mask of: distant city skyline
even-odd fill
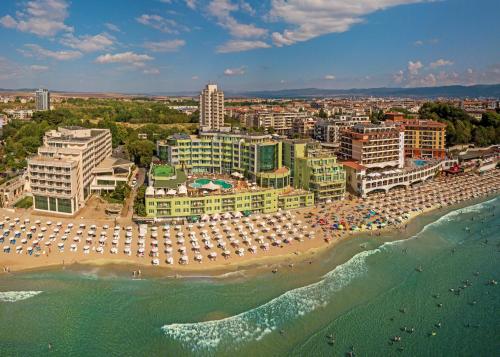
[[[499,31],[496,18],[500,10],[500,2],[493,0],[468,1],[464,0],[358,0],[355,5],[348,0],[202,0],[94,1],[41,0],[35,1],[7,0],[0,3],[0,88],[48,88],[52,90],[118,92],[198,92],[209,82],[216,82],[223,91],[271,90],[310,87],[330,89],[488,84],[500,83],[500,49],[498,45]]]

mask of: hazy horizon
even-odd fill
[[[430,1],[426,0],[359,0],[354,7],[348,0],[200,0],[94,1],[42,0],[36,1],[8,0],[0,3],[0,31],[4,51],[0,57],[0,88],[33,88],[42,87],[71,92],[122,92],[126,93],[177,92],[197,92],[209,81],[217,82],[225,91],[232,92],[310,88],[337,89],[396,87],[406,88],[500,83],[500,49],[494,45],[499,40],[496,15],[500,10],[500,2],[492,0],[467,1],[461,0]]]

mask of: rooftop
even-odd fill
[[[156,165],[158,166],[154,166],[153,172],[155,177],[170,177],[174,175],[175,173],[175,169],[169,165]]]

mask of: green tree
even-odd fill
[[[145,197],[146,186],[142,185],[144,186],[139,187],[137,191],[137,193],[134,200],[134,206],[133,204],[134,212],[135,214],[142,217],[146,216]]]
[[[385,120],[385,115],[383,111],[381,110],[375,110],[371,113],[370,118],[371,123],[377,124]]]
[[[130,157],[138,166],[145,167],[149,166],[151,164],[153,153],[154,153],[155,145],[152,141],[148,140],[133,140],[125,144]]]

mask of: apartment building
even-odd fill
[[[38,154],[28,160],[28,169],[29,181],[34,199],[34,209],[36,210],[69,215],[73,215],[84,206],[91,193],[91,184],[94,177],[93,169],[111,155],[112,149],[111,134],[109,129],[89,129],[78,127],[61,127],[56,130],[52,130],[46,133],[43,139],[43,144],[38,150]]]
[[[431,120],[411,119],[398,119],[395,122],[404,126],[405,137],[404,144],[405,156],[410,158],[433,159],[445,159],[446,157],[445,145],[446,141],[446,124]]]
[[[307,137],[311,137],[313,136],[316,119],[309,117],[305,117],[301,118],[298,118],[293,121],[292,128],[292,135],[295,136],[304,138]]]
[[[29,120],[32,118],[33,114],[33,110],[22,110],[8,109],[3,111],[11,118],[17,120]]]
[[[341,158],[345,160],[355,160],[361,165],[369,169],[399,168],[403,168],[404,164],[404,141],[405,134],[403,126],[392,123],[373,124],[369,123],[357,124],[350,128],[344,129],[341,136],[340,153]]]
[[[36,110],[39,111],[45,111],[50,110],[50,92],[46,89],[38,89],[35,93],[35,98]]]
[[[216,84],[208,84],[202,91],[199,97],[200,126],[203,130],[218,130],[219,128],[224,127],[224,95],[223,91],[219,90]]]
[[[334,144],[339,144],[340,142],[341,132],[345,129],[352,127],[359,123],[370,123],[369,119],[362,121],[341,120],[337,119],[330,119],[318,120],[315,124],[313,133],[313,137],[317,140],[323,142]]]
[[[279,134],[288,134],[292,132],[293,126],[294,121],[301,118],[305,118],[309,117],[309,114],[305,112],[292,112],[270,111],[259,111],[255,113],[254,120],[254,126],[261,128],[269,129],[273,129]]]

